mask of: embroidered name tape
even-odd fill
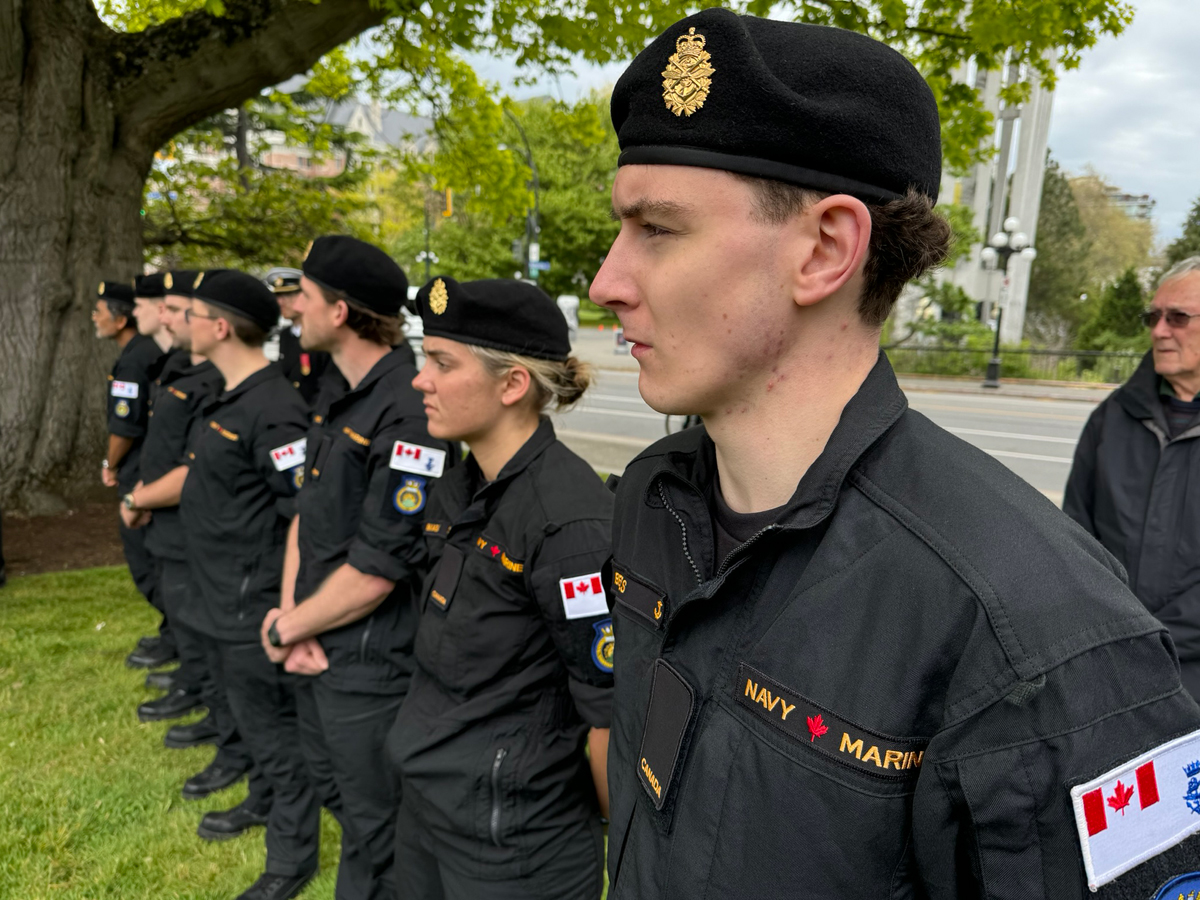
[[[739,666],[734,691],[737,702],[774,727],[815,750],[856,770],[890,780],[916,778],[928,741],[921,739],[892,737],[859,726],[774,681],[755,669],[743,663]]]
[[[659,628],[666,621],[668,612],[665,594],[644,584],[620,567],[614,565],[612,584],[614,600],[634,612],[654,626]]]
[[[396,441],[389,464],[392,469],[436,478],[442,476],[446,455],[445,451],[414,444]]]
[[[132,399],[136,399],[139,395],[139,385],[135,382],[127,382],[114,380],[111,384],[110,390],[111,396]]]
[[[476,540],[475,545],[477,550],[492,559],[496,560],[506,570],[515,574],[523,573],[525,568],[522,562],[512,559],[500,545],[480,535]]]
[[[600,572],[596,572],[569,578],[560,579],[559,584],[566,619],[570,620],[609,614]]]
[[[1070,791],[1089,888],[1093,891],[1148,859],[1177,844],[1200,829],[1200,734],[1198,730],[1155,748]]]
[[[271,450],[270,455],[276,471],[283,471],[305,464],[307,438],[303,438]]]

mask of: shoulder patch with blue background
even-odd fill
[[[614,645],[613,622],[611,617],[599,621],[593,624],[596,635],[592,645],[592,659],[597,668],[604,672],[613,672]]]
[[[426,479],[419,476],[404,477],[402,483],[391,491],[391,502],[396,512],[405,515],[413,515],[423,510],[426,504]]]
[[[1187,900],[1197,900],[1200,896],[1200,872],[1194,872],[1189,874],[1179,876],[1168,881],[1154,896],[1153,900],[1174,900],[1178,897]]]

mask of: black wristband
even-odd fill
[[[268,642],[274,647],[280,647],[284,645],[277,630],[276,623],[272,622],[268,629],[267,634]]]

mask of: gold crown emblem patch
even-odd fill
[[[102,281],[98,285],[97,293],[102,296],[106,293],[106,282]]]
[[[164,287],[169,290],[173,287],[173,279],[170,271],[164,275]]]
[[[429,296],[429,305],[432,312],[437,315],[441,315],[446,311],[448,303],[448,291],[443,280],[439,278],[434,283],[431,288]]]
[[[310,240],[306,248],[303,256],[301,261],[306,261],[311,252],[314,244],[314,240]]]
[[[716,71],[710,63],[711,55],[705,50],[706,40],[704,36],[695,33],[695,28],[689,28],[688,34],[680,36],[676,42],[676,51],[669,59],[666,69],[661,73],[663,77],[663,97],[668,109],[677,116],[682,115],[690,116],[703,106],[711,86],[711,77]]]
[[[204,272],[200,272],[194,281],[193,286],[193,290],[199,287],[203,279],[205,274]]]

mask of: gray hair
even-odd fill
[[[1164,273],[1159,282],[1160,286],[1175,278],[1181,277],[1194,272],[1200,272],[1200,255],[1195,255],[1186,258],[1176,263],[1168,270]]]

